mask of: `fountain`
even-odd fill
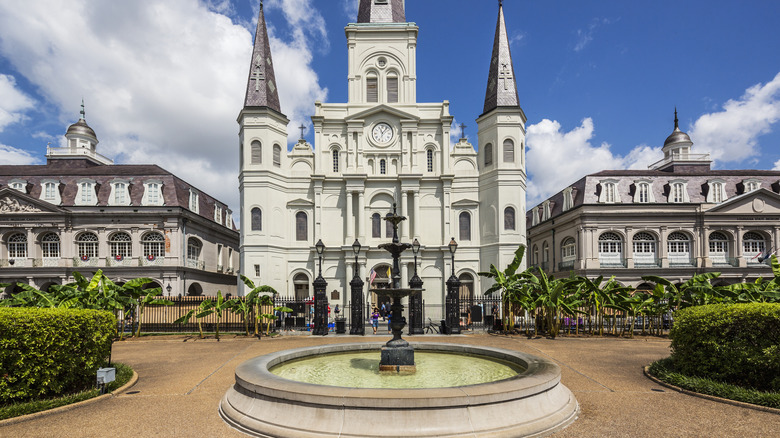
[[[407,218],[396,214],[396,206],[394,202],[392,215],[386,217],[383,219],[393,224],[393,235],[391,243],[379,244],[379,248],[390,252],[393,262],[391,274],[391,287],[383,289],[372,289],[372,291],[377,292],[392,298],[390,326],[394,337],[381,348],[381,358],[379,368],[380,372],[393,373],[412,373],[416,372],[414,357],[414,349],[402,337],[402,331],[406,324],[406,320],[403,314],[402,298],[417,293],[421,293],[423,289],[400,288],[401,279],[399,259],[402,252],[412,247],[410,243],[400,243],[398,236],[398,224]]]
[[[579,406],[571,391],[560,383],[561,369],[552,361],[516,351],[466,345],[420,342],[411,345],[400,336],[406,324],[400,299],[421,292],[419,277],[412,281],[414,287],[402,288],[398,257],[412,245],[398,242],[397,225],[406,218],[396,215],[394,203],[392,216],[386,218],[393,226],[393,241],[379,246],[392,254],[391,287],[380,292],[393,298],[391,325],[393,339],[384,344],[374,343],[337,344],[283,351],[250,359],[235,368],[235,384],[226,393],[219,406],[219,413],[229,425],[252,436],[317,438],[324,437],[498,437],[543,436],[565,427],[577,418]],[[419,374],[414,352],[419,352]]]

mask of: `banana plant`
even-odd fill
[[[212,307],[211,309],[215,315],[217,319],[216,326],[216,338],[218,342],[220,339],[219,329],[223,311],[228,310],[234,305],[234,300],[225,300],[222,295],[221,290],[218,290],[216,300],[212,302]]]
[[[517,282],[518,282],[517,271],[521,264],[524,256],[525,249],[525,245],[520,245],[516,251],[512,261],[503,271],[499,271],[492,263],[488,272],[481,272],[477,275],[488,278],[493,279],[494,283],[485,293],[485,295],[490,295],[495,292],[499,292],[502,300],[503,314],[507,322],[504,326],[505,331],[512,331],[514,323],[513,307],[511,304],[512,292],[514,288],[518,287]]]
[[[144,295],[138,300],[138,322],[135,337],[140,337],[141,335],[142,318],[144,309],[147,305],[162,305],[169,306],[174,304],[171,301],[157,297],[161,292],[160,286],[155,288],[147,289],[143,290]]]
[[[201,302],[197,308],[190,310],[181,317],[174,321],[174,324],[187,324],[193,316],[196,318],[198,325],[200,339],[204,339],[204,334],[203,332],[201,319],[213,313],[212,305],[212,301],[210,298]]]
[[[262,285],[256,286],[252,280],[241,274],[240,278],[251,291],[247,294],[247,299],[251,298],[251,302],[255,315],[259,315],[259,312],[262,300],[266,299],[261,297],[270,297],[278,293],[272,286]],[[254,335],[260,336],[257,316],[254,321]],[[271,299],[271,305],[273,304]],[[270,296],[266,294],[271,294]]]
[[[273,313],[269,314],[262,314],[257,318],[263,318],[266,322],[266,335],[270,336],[271,331],[270,330],[271,323],[280,318],[276,314],[276,312],[289,313],[293,311],[293,309],[283,306],[278,306],[273,308]]]

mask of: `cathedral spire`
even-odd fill
[[[406,22],[405,15],[405,0],[360,0],[357,21],[359,23],[401,23]]]
[[[281,113],[277,87],[266,25],[264,17],[263,5],[261,1],[259,14],[247,84],[244,107],[267,107]]]
[[[499,11],[489,73],[483,114],[499,107],[519,107],[519,101],[510,48],[504,17],[502,1],[499,1]]]

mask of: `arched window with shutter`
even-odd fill
[[[493,159],[493,154],[492,150],[493,148],[491,143],[489,143],[485,145],[484,150],[484,162],[485,166],[487,166],[492,165]]]
[[[279,167],[280,167],[281,163],[281,146],[277,145],[273,145],[273,162],[274,166]]]
[[[379,213],[374,213],[371,218],[372,230],[372,237],[375,238],[380,238],[381,236],[381,217]]]
[[[506,207],[504,211],[504,230],[508,231],[512,231],[516,229],[515,226],[515,209],[512,207]]]
[[[399,83],[397,74],[393,72],[389,73],[386,81],[387,87],[387,103],[397,103],[399,99]]]
[[[369,73],[366,78],[366,102],[373,103],[378,102],[378,79],[375,73]]]
[[[514,142],[510,139],[506,139],[503,144],[503,161],[506,163],[513,163],[515,160],[515,149]]]
[[[296,215],[296,241],[308,241],[308,225],[307,214],[304,212],[298,212]]]
[[[254,207],[251,211],[251,231],[262,231],[262,212],[260,208]]]
[[[464,241],[471,241],[471,215],[467,212],[461,212],[459,216],[459,240]]]
[[[256,140],[251,142],[251,158],[250,160],[251,164],[262,164],[262,150],[261,143]]]

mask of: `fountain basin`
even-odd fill
[[[402,389],[356,388],[305,383],[284,379],[271,373],[270,369],[281,363],[306,357],[343,352],[372,350],[378,353],[382,343],[340,344],[284,351],[255,358],[245,362],[236,368],[236,384],[226,392],[219,407],[220,414],[228,424],[250,435],[265,437],[425,437],[497,437],[542,436],[563,428],[575,420],[579,409],[573,394],[560,383],[560,368],[551,361],[520,352],[476,346],[432,343],[414,343],[414,349],[482,356],[516,364],[523,370],[514,377],[489,383],[448,388]]]

